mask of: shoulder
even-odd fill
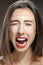
[[[0,65],[5,65],[5,63],[2,56],[0,56]]]
[[[39,60],[32,63],[34,64],[31,65],[43,65],[43,56],[37,59]]]
[[[43,65],[43,55],[40,59],[40,64]]]
[[[5,65],[3,61],[4,60],[0,60],[0,65]]]

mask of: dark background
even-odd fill
[[[2,28],[3,21],[5,13],[10,4],[11,4],[17,0],[0,0],[0,50],[1,48],[1,40]],[[34,3],[37,7],[41,17],[41,18],[43,22],[43,0],[31,0],[33,3],[34,1]]]

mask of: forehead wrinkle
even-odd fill
[[[16,9],[13,13],[11,17],[12,20],[16,19],[19,20],[25,20],[23,19],[30,20],[34,20],[35,18],[33,13],[29,8],[27,12],[27,9],[23,8],[25,9],[20,8],[22,9]],[[19,15],[19,16],[18,17],[18,15]]]

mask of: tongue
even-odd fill
[[[18,43],[22,44],[26,41],[18,41]]]

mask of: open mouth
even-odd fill
[[[21,44],[22,44],[28,40],[26,39],[20,38],[16,38],[16,41]]]
[[[20,48],[22,48],[26,46],[27,42],[27,38],[23,37],[17,37],[16,40],[16,46]]]

